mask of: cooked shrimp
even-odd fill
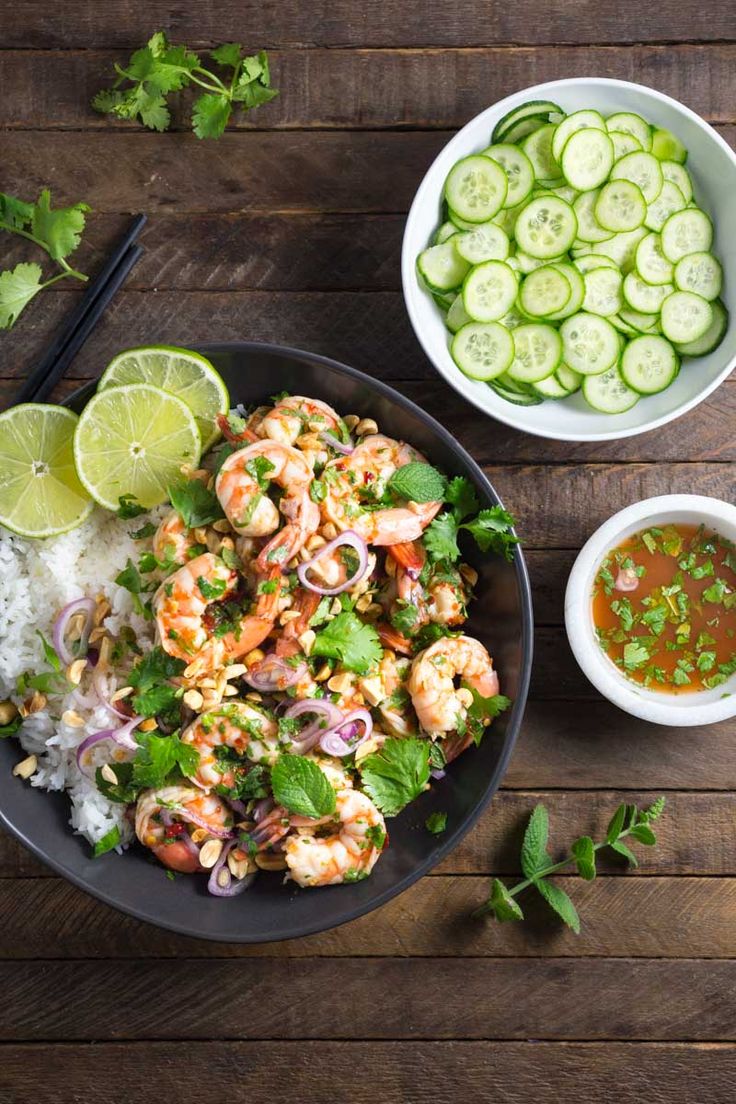
[[[359,881],[369,876],[387,841],[384,818],[367,796],[353,789],[342,789],[336,795],[335,831],[330,835],[316,836],[314,826],[299,828],[297,833],[288,837],[284,846],[286,861],[293,879],[302,887],[313,887]]]
[[[295,445],[300,437],[308,433],[332,432],[339,436],[343,424],[339,415],[327,404],[322,401],[301,396],[288,396],[278,402],[261,420],[257,430],[260,436],[269,438],[282,444]]]
[[[456,689],[454,679],[459,678],[483,697],[492,697],[499,692],[499,682],[490,655],[480,642],[468,636],[442,638],[417,655],[413,662],[408,682],[408,688],[416,714],[423,729],[431,735],[454,732],[466,716],[473,697],[465,686]]]
[[[184,564],[187,560],[188,554],[197,544],[193,533],[186,525],[181,516],[176,510],[172,510],[160,523],[152,542],[154,554],[159,561],[175,564]]]
[[[272,591],[258,594],[253,611],[243,613],[236,626],[219,636],[215,636],[205,622],[209,608],[214,601],[221,601],[234,593],[238,585],[238,574],[212,553],[203,553],[180,568],[163,583],[154,597],[156,621],[162,647],[169,653],[188,662],[190,673],[221,667],[228,661],[244,655],[259,645],[274,627],[281,587],[278,581]]]
[[[208,833],[207,838],[226,838],[230,833],[233,817],[226,805],[219,797],[202,793],[199,789],[182,785],[177,785],[143,791],[138,798],[135,817],[135,829],[138,839],[166,866],[181,873],[193,873],[202,869],[199,862],[197,846],[191,838],[191,827],[198,828]]]
[[[264,572],[275,565],[283,565],[296,555],[319,524],[319,507],[310,499],[309,490],[314,474],[303,454],[289,446],[266,440],[234,452],[226,459],[217,476],[216,492],[225,513],[234,529],[245,536],[265,537],[277,533],[263,548],[256,562],[259,570]],[[265,492],[270,483],[276,483],[284,492],[278,507]],[[277,532],[280,520],[279,510],[287,519],[287,524]]]
[[[326,495],[321,507],[324,519],[331,522],[340,530],[353,529],[368,542],[375,545],[387,545],[416,540],[441,508],[441,502],[417,503],[409,501],[406,505],[373,510],[365,508],[382,498],[389,480],[397,469],[413,461],[423,461],[423,457],[409,445],[377,434],[363,439],[350,455],[329,462],[322,477],[326,487]]]
[[[195,774],[191,776],[195,783],[205,789],[222,784],[231,788],[235,780],[235,764],[218,760],[217,749],[221,747],[231,748],[251,762],[265,762],[272,766],[278,756],[278,727],[276,721],[266,713],[247,702],[231,700],[215,709],[197,717],[182,733],[181,741],[196,748],[199,755],[199,763]]]
[[[414,630],[429,622],[447,625],[458,625],[465,621],[468,596],[461,574],[449,565],[443,565],[441,574],[433,567],[426,582],[421,581],[426,561],[426,555],[423,545],[417,541],[394,545],[388,551],[388,555],[396,561],[395,577],[397,597],[404,603],[412,606],[416,611]]]

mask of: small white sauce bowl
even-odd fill
[[[592,612],[592,596],[595,577],[605,555],[634,533],[654,526],[661,527],[668,524],[701,525],[736,543],[736,507],[719,499],[694,495],[668,495],[650,498],[634,504],[615,514],[592,535],[579,554],[572,568],[565,595],[565,623],[570,646],[581,669],[596,689],[615,705],[632,715],[653,723],[676,727],[697,726],[723,721],[736,715],[736,675],[714,689],[676,695],[643,688],[625,677],[601,649],[596,636]]]

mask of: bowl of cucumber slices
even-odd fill
[[[514,94],[472,119],[442,150],[423,179],[408,215],[402,250],[402,283],[409,316],[422,348],[442,376],[472,404],[502,422],[540,436],[565,440],[607,440],[649,431],[693,409],[729,375],[736,358],[736,262],[736,157],[717,132],[684,105],[654,90],[628,82],[599,78],[577,78],[545,83]]]

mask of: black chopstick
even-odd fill
[[[143,249],[133,245],[146,222],[146,215],[140,214],[131,223],[96,278],[91,282],[81,300],[62,329],[52,342],[42,359],[22,386],[15,403],[43,401],[63,375],[71,361],[93,329],[107,305],[141,255]]]

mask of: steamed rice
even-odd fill
[[[82,526],[59,537],[41,541],[28,541],[0,528],[0,698],[13,700],[18,706],[24,699],[15,692],[18,675],[47,670],[39,630],[50,643],[55,619],[66,603],[83,596],[106,596],[112,610],[102,624],[115,637],[124,625],[132,628],[141,646],[153,643],[153,626],[134,611],[131,593],[113,581],[130,557],[135,563],[140,549],[128,534],[146,522],[145,516],[126,522],[98,508]],[[94,770],[109,760],[110,744],[105,741],[93,748],[86,758],[87,775],[77,766],[75,754],[79,743],[89,735],[122,723],[90,691],[88,668],[79,687],[72,688],[67,694],[50,696],[44,709],[26,718],[17,736],[24,751],[38,756],[38,767],[29,782],[36,788],[67,791],[71,804],[70,825],[93,845],[117,825],[123,843],[129,842],[133,834],[123,805],[108,801],[95,786]],[[71,727],[60,718],[69,709],[85,720],[83,726]],[[114,674],[107,674],[107,687],[111,695],[118,686]],[[120,759],[129,757],[122,749],[116,747]]]

